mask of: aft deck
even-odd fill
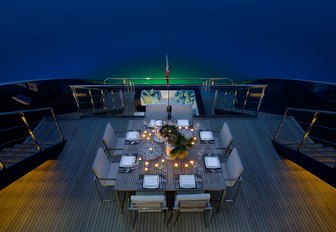
[[[93,174],[91,169],[98,147],[102,145],[102,138],[106,124],[110,122],[117,132],[124,133],[127,129],[130,120],[143,120],[143,118],[110,117],[92,118],[75,118],[59,117],[58,119],[67,143],[58,158],[48,161],[4,189],[0,191],[0,231],[132,231],[133,213],[126,211],[121,213],[115,201],[109,202],[101,202],[93,182]],[[271,142],[281,119],[281,116],[259,114],[259,118],[210,118],[212,129],[217,134],[224,122],[228,123],[234,138],[233,144],[238,150],[244,166],[243,182],[234,203],[225,203],[221,211],[213,215],[208,231],[336,231],[336,189],[327,184],[292,162],[282,158],[276,152]],[[202,214],[182,214],[174,231],[205,231]],[[137,231],[161,231],[165,229],[163,215],[159,214],[140,215],[136,228]],[[293,119],[287,119],[290,126],[289,133],[294,137],[303,133]],[[55,132],[47,129],[48,123],[47,119],[40,127],[39,133],[44,133],[46,137],[52,138]],[[167,229],[169,232],[172,228],[170,224]],[[216,204],[218,199],[211,203]]]

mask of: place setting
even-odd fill
[[[220,160],[217,154],[210,153],[203,155],[204,161],[205,170],[208,172],[217,173],[223,172],[222,171]]]
[[[202,130],[198,133],[200,133],[200,142],[204,144],[214,144],[215,142],[213,132],[209,130]]]
[[[125,144],[126,145],[133,145],[137,144],[141,142],[141,138],[140,133],[141,131],[136,130],[134,131],[129,131],[126,133]]]
[[[138,164],[137,154],[135,153],[130,153],[129,155],[125,155],[121,156],[118,172],[119,173],[129,173],[133,172]]]
[[[156,189],[165,189],[166,187],[166,179],[163,175],[147,174],[140,174],[139,177],[138,185],[138,189],[149,189],[147,190]]]
[[[201,175],[197,174],[176,174],[175,177],[175,185],[176,189],[203,189],[203,184],[202,180]]]

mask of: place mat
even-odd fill
[[[130,173],[134,172],[135,169],[138,164],[138,154],[136,153],[129,153],[129,156],[135,156],[135,159],[136,163],[135,161],[134,166],[130,167],[120,167],[119,165],[118,173]],[[121,158],[121,156],[119,161],[120,163]]]
[[[141,139],[141,130],[132,130],[132,131],[136,131],[139,132],[139,139],[137,140],[132,140],[134,141],[128,140],[127,141],[125,137],[125,141],[124,144],[127,145],[135,145],[139,144],[142,140]],[[131,132],[131,131],[127,131],[126,134],[127,136],[127,132]]]
[[[219,154],[209,153],[208,153],[203,155],[203,159],[201,160],[203,160],[204,170],[209,173],[222,173],[223,171],[221,167],[217,168],[208,168],[206,167],[204,158],[207,156],[218,157],[218,158],[221,164],[221,160],[220,156],[217,155]]]
[[[144,174],[140,174],[139,177],[138,185],[137,188],[141,190],[150,190],[161,189],[165,189],[166,187],[166,179],[163,175],[159,175],[159,188],[152,189],[148,188],[143,188],[143,184]]]
[[[162,149],[158,143],[153,141],[146,141],[141,144],[139,150],[139,154],[143,159],[144,160],[148,160],[155,159],[161,156],[162,154]],[[150,148],[152,148],[152,151],[150,151]]]
[[[182,188],[180,187],[179,178],[180,174],[175,174],[175,188],[178,189],[188,190],[189,189],[203,189],[203,182],[200,175],[198,174],[192,174],[195,175],[196,185],[196,187],[194,188]]]

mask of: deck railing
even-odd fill
[[[224,114],[230,111],[236,113],[245,114],[249,113],[256,116],[260,109],[267,85],[234,84],[232,80],[228,78],[192,78],[188,79],[170,78],[168,85],[164,78],[131,79],[119,78],[108,79],[104,81],[110,84],[96,85],[70,85],[77,108],[81,116],[93,113],[110,113],[115,111],[124,112],[125,107],[133,107],[137,104],[134,101],[137,92],[138,99],[141,90],[150,88],[157,89],[186,89],[190,88],[198,90],[203,107],[207,109],[203,113],[208,116],[218,114]],[[129,101],[124,99],[128,97]],[[125,101],[128,104],[125,106]],[[132,111],[126,111],[129,113]]]
[[[38,151],[42,150],[41,149],[41,144],[35,134],[34,129],[42,119],[44,116],[48,116],[48,112],[53,119],[59,135],[62,141],[64,141],[64,137],[60,127],[57,121],[53,108],[49,107],[47,108],[43,108],[27,110],[0,113],[1,124],[0,127],[0,135],[1,140],[0,145],[0,149],[5,148],[3,147],[11,146],[17,143],[22,143],[26,138],[27,140],[27,135],[30,136],[34,144]]]
[[[317,142],[321,143],[326,146],[331,146],[335,148],[336,146],[335,140],[336,136],[336,128],[334,127],[336,120],[336,112],[322,110],[318,110],[295,108],[287,108],[285,111],[281,121],[274,137],[274,141],[276,142],[280,140],[284,141],[284,138],[286,141],[286,134],[289,135],[289,131],[286,131],[285,126],[285,121],[286,117],[290,115],[293,116],[303,129],[302,133],[302,137],[300,141],[292,141],[289,139],[287,139],[288,143],[290,141],[297,145],[296,150],[300,151],[303,146],[308,139],[312,142]],[[283,137],[280,139],[279,137]]]

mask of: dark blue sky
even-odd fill
[[[310,0],[214,0],[210,1],[172,0],[168,1],[148,0],[52,0],[0,0],[0,77],[2,82],[37,79],[62,78],[149,77],[165,77],[165,53],[170,57],[171,77],[229,77],[235,79],[279,78],[302,79],[335,82],[336,72],[336,2],[331,0],[316,1]]]

